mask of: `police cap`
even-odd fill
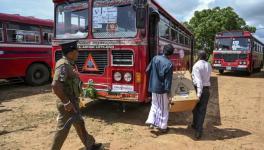
[[[65,55],[66,55],[70,52],[76,50],[77,50],[77,41],[71,41],[73,42],[64,43],[60,45],[62,49],[62,53]]]

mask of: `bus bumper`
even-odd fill
[[[221,70],[234,71],[248,71],[248,67],[245,65],[238,65],[240,66],[232,67],[234,66],[224,67],[214,66],[213,68],[217,70]]]
[[[116,92],[106,91],[102,91],[98,90],[97,93],[97,99],[104,100],[116,101],[133,102],[139,102],[139,94],[134,92]]]
[[[89,86],[90,83],[90,87],[92,87],[96,93],[95,96],[96,94],[95,98],[91,98],[95,100],[97,100],[95,99],[102,100],[116,101],[131,102],[142,102],[144,101],[140,101],[139,97],[139,93],[128,88],[128,90],[132,90],[130,91],[114,91],[113,88],[112,90],[108,84],[97,84],[92,82],[88,83],[90,82],[82,84],[84,85],[83,87],[84,93],[86,93],[85,92]],[[89,97],[87,96],[89,95],[85,96],[86,94],[84,94],[84,97]],[[128,85],[127,87],[129,87]]]

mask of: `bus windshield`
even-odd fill
[[[132,5],[133,1],[134,0],[107,0],[109,1],[101,0],[94,0],[93,7],[93,15],[92,21],[93,19],[92,31],[95,38],[107,38],[128,37],[135,37],[136,35],[136,14],[135,10]]]
[[[80,1],[82,2],[74,3],[64,3],[56,7],[56,38],[59,39],[66,39],[85,38],[88,34],[88,2],[84,1]]]
[[[249,45],[250,41],[249,38],[218,38],[219,39],[216,39],[215,43],[216,45],[216,49],[219,50],[227,50],[242,51],[247,50],[249,49]]]

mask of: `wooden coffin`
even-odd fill
[[[196,105],[198,101],[198,96],[197,98],[196,92],[192,83],[191,75],[189,71],[177,71],[173,73],[173,78],[171,91],[172,97],[172,101],[170,107],[170,112],[177,112],[192,111]]]

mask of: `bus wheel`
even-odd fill
[[[27,84],[34,86],[41,85],[47,82],[48,80],[49,82],[50,73],[48,67],[42,64],[34,64],[30,66],[27,72],[26,77],[25,79]]]
[[[224,70],[220,69],[219,72],[221,74],[225,73],[224,72]]]
[[[252,71],[254,70],[252,66],[247,72],[247,75],[249,76],[254,72]]]
[[[256,72],[261,72],[261,67],[260,67],[256,69]]]

